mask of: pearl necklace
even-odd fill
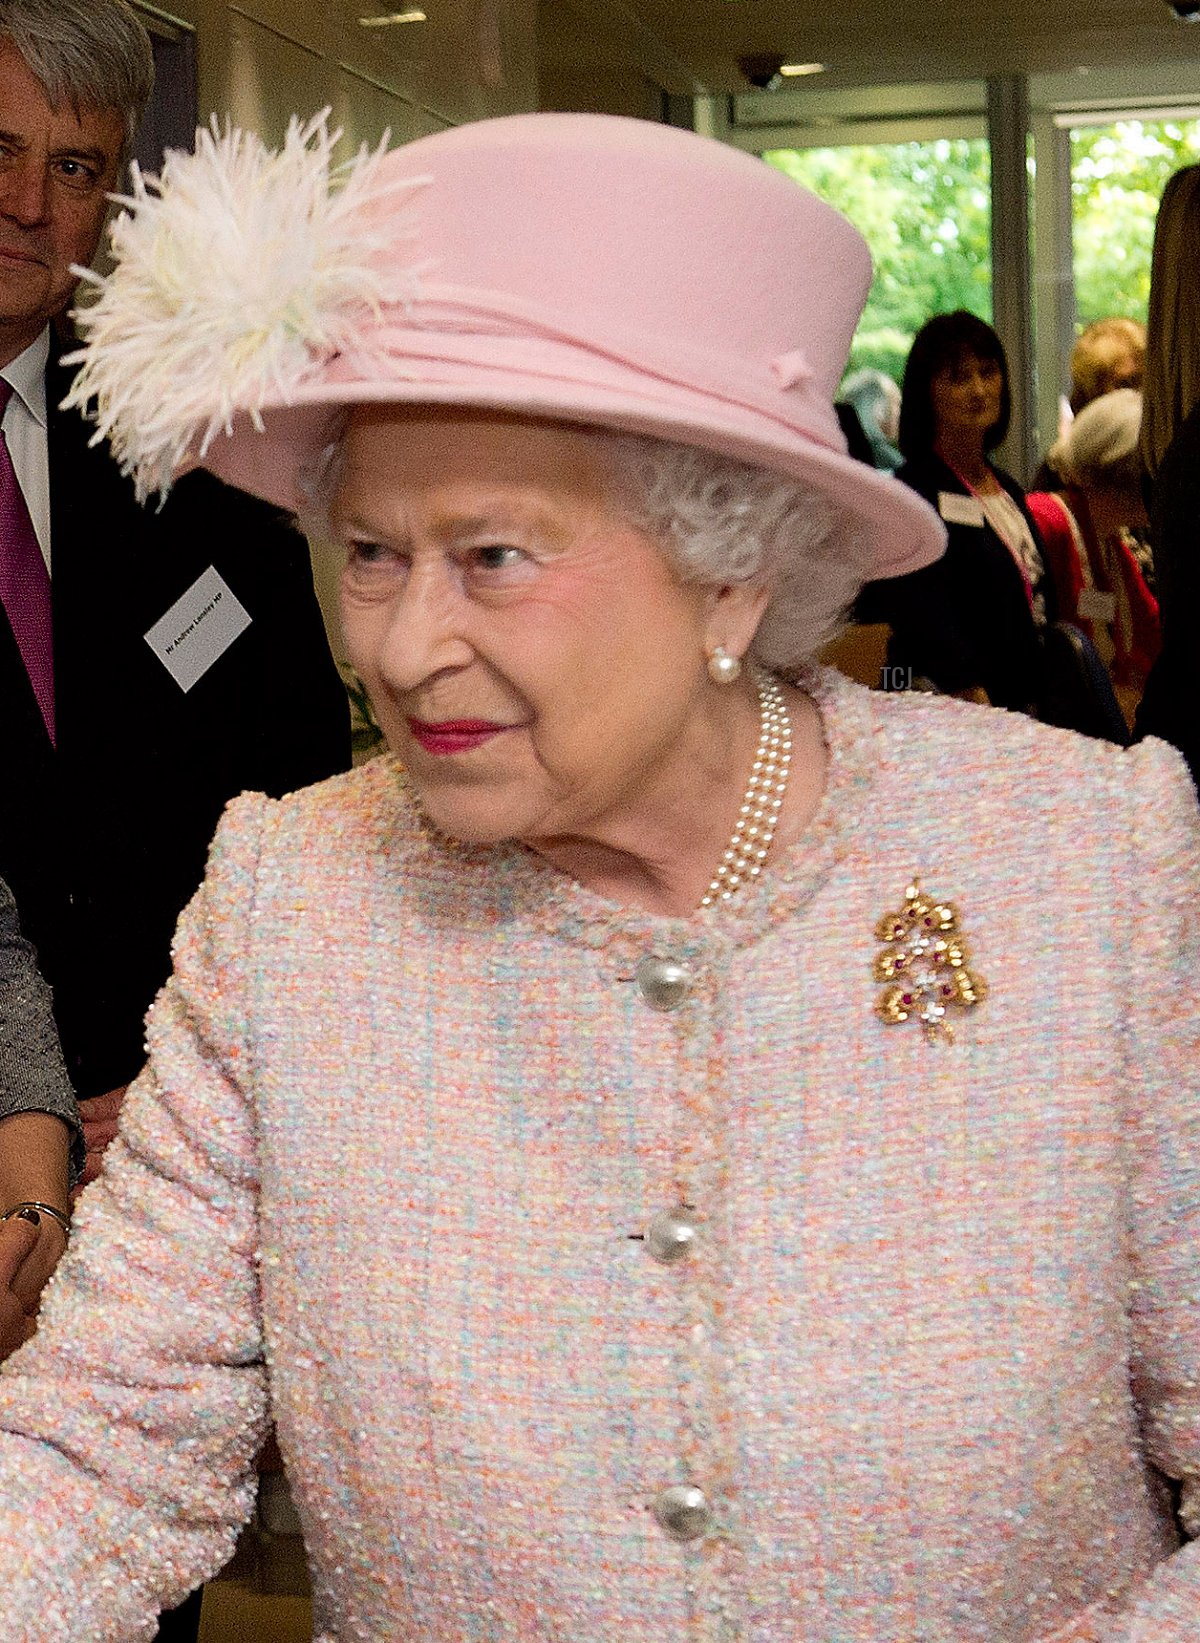
[[[760,709],[760,737],[749,781],[730,841],[700,904],[702,908],[730,899],[742,883],[759,876],[768,855],[786,790],[791,756],[791,722],[781,686],[773,676],[759,670],[756,677]]]

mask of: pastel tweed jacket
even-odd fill
[[[150,1025],[151,1068],[130,1094],[106,1176],[87,1193],[76,1244],[52,1290],[42,1331],[0,1378],[0,1635],[9,1643],[149,1638],[155,1611],[221,1564],[250,1505],[249,1467],[269,1408],[277,1421],[312,1559],[319,1637],[346,1643],[1183,1643],[1200,1635],[1200,1562],[1178,1533],[1200,1506],[1200,1107],[1197,806],[1177,757],[1158,743],[1125,753],[961,702],[877,697],[827,675],[816,681],[832,757],[828,791],[807,836],[772,872],[715,913],[674,921],[608,905],[518,848],[455,848],[423,828],[396,768],[385,760],[280,802],[244,797],[229,810]],[[958,1011],[953,1042],[878,1014],[877,927],[913,880],[954,904],[984,1001]],[[663,1235],[665,1210],[695,1234],[682,1256]]]

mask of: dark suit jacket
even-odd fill
[[[860,621],[886,622],[893,628],[888,664],[930,679],[942,692],[954,693],[981,686],[994,705],[1025,710],[1037,703],[1042,689],[1042,660],[1037,630],[1028,601],[1024,579],[1009,549],[989,525],[947,524],[947,551],[942,559],[909,575],[869,583],[860,597],[857,612]],[[946,464],[933,454],[904,464],[897,476],[937,508],[940,492],[969,496],[966,487]],[[1036,542],[1041,542],[1017,484],[997,469],[997,477],[1022,508]]]
[[[306,543],[273,510],[199,472],[182,479],[163,508],[140,507],[104,447],[89,448],[90,428],[75,414],[57,410],[70,376],[52,364],[48,381],[57,751],[49,744],[7,620],[0,613],[0,872],[14,891],[24,930],[51,985],[67,1064],[81,1098],[127,1082],[141,1067],[143,1013],[169,970],[169,945],[176,917],[202,876],[208,842],[224,803],[245,788],[280,794],[346,768],[350,756],[347,700],[325,639]],[[209,566],[216,566],[253,621],[186,695],[144,640],[144,634]]]
[[[1149,675],[1136,723],[1136,736],[1156,735],[1168,741],[1184,752],[1194,779],[1200,786],[1200,673],[1195,660],[1195,628],[1200,616],[1200,405],[1179,426],[1160,467],[1151,496],[1151,535],[1162,628],[1162,650]]]

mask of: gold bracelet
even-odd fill
[[[71,1234],[71,1222],[70,1217],[54,1206],[38,1201],[24,1201],[13,1206],[0,1216],[0,1222],[6,1222],[21,1215],[25,1211],[34,1211],[38,1216],[47,1215],[59,1226],[68,1242]],[[31,1219],[28,1215],[22,1218]]]

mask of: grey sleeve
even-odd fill
[[[37,968],[32,948],[21,936],[15,903],[7,886],[0,879],[0,1120],[25,1112],[44,1112],[62,1118],[72,1129],[72,1180],[76,1180],[83,1164],[83,1136],[76,1102],[65,1065],[52,1012],[50,990]]]

